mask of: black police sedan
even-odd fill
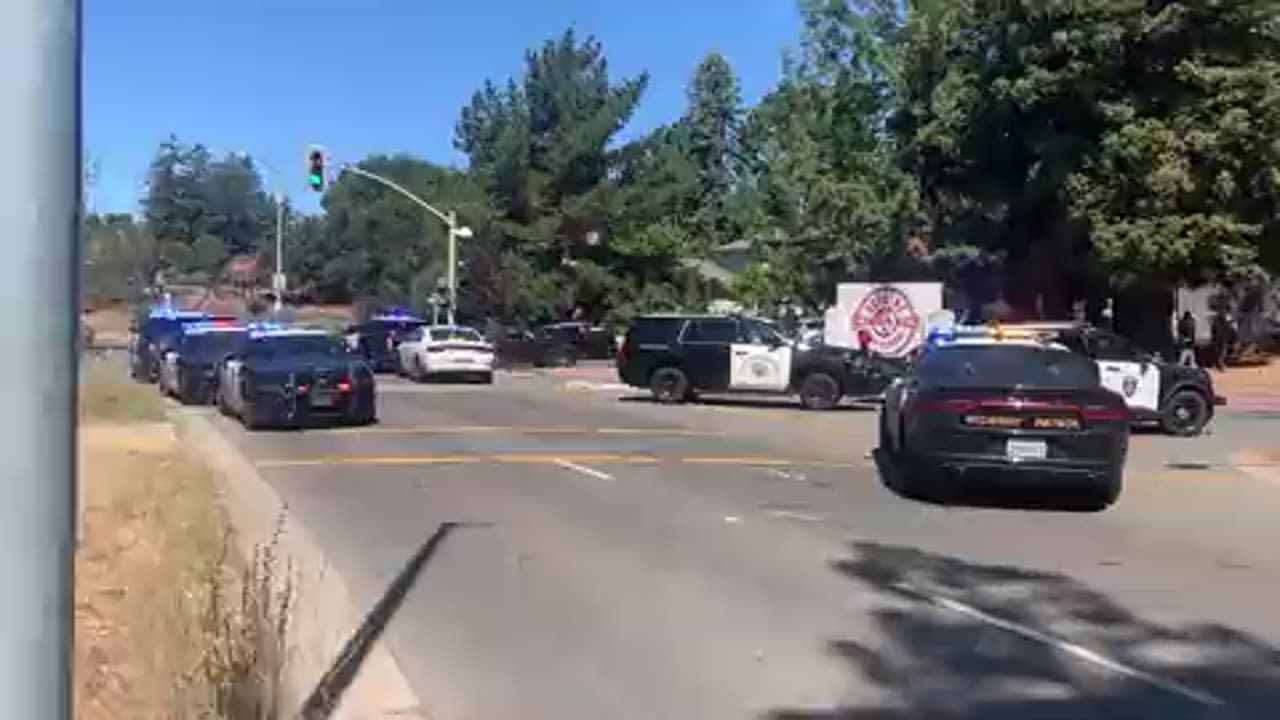
[[[1068,489],[1080,509],[1102,510],[1119,497],[1129,438],[1130,412],[1121,396],[1103,387],[1096,363],[1059,345],[1029,341],[960,340],[935,346],[920,355],[913,372],[887,388],[879,420],[879,454],[889,486],[906,497],[930,498],[980,487],[1031,490]]]
[[[375,372],[383,373],[396,372],[398,357],[396,348],[402,336],[413,330],[430,324],[424,319],[401,312],[390,312],[371,316],[363,322],[350,326],[346,332],[348,346],[360,354]]]
[[[161,307],[154,308],[143,318],[134,322],[131,331],[129,346],[130,375],[134,380],[144,383],[154,383],[159,380],[160,368],[164,354],[180,337],[184,328],[195,323],[234,324],[235,318],[231,316],[211,314],[199,311],[186,311]]]
[[[161,365],[159,383],[161,391],[185,404],[208,404],[213,401],[218,383],[218,365],[222,360],[238,351],[249,335],[247,328],[240,326],[210,326],[199,324],[185,329],[171,350],[166,352]]]
[[[347,348],[342,341],[321,330],[291,328],[251,332],[241,349],[220,364],[217,400],[221,412],[238,418],[250,429],[272,426],[301,426],[327,418],[353,424],[369,424],[376,421],[376,399],[374,375],[367,363]]]

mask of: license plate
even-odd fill
[[[1047,456],[1047,447],[1044,440],[1022,440],[1008,439],[1006,445],[1006,458],[1016,461],[1025,460],[1044,460]]]
[[[311,403],[313,406],[322,407],[331,407],[334,402],[334,398],[330,393],[324,392],[317,392],[312,396]]]
[[[475,362],[474,358],[466,356],[459,356],[453,358],[454,361],[463,364],[470,364]]]

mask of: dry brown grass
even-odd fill
[[[270,546],[246,564],[235,560],[230,529],[210,473],[183,453],[168,423],[125,421],[152,413],[147,395],[156,395],[155,387],[113,382],[103,366],[85,374],[80,439],[82,534],[76,565],[76,716],[85,720],[172,718],[224,718],[230,720],[262,720],[276,717],[273,706],[286,630],[280,618],[287,617],[290,591]]]

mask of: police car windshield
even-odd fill
[[[334,338],[323,335],[277,335],[258,338],[251,343],[248,354],[255,359],[271,359],[301,355],[341,357],[346,353],[344,346]]]
[[[1017,385],[1053,389],[1072,389],[1098,387],[1100,383],[1097,364],[1082,356],[1062,350],[1023,345],[1004,344],[966,346],[962,345],[945,346],[924,354],[918,365],[917,376],[922,383],[937,387],[1010,387]]]
[[[244,332],[212,332],[189,335],[184,338],[180,347],[179,352],[183,357],[198,361],[212,361],[217,360],[233,350],[248,334]]]

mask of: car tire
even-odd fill
[[[813,372],[803,378],[799,387],[799,395],[801,404],[808,410],[829,410],[834,408],[838,405],[842,395],[839,383],[829,374],[825,372]]]
[[[244,427],[249,430],[258,430],[263,429],[266,425],[258,415],[252,402],[246,400],[241,418]]]
[[[412,366],[409,375],[411,380],[415,382],[421,383],[426,381],[427,377],[426,369],[423,367],[421,359],[416,353],[413,357]]]
[[[650,389],[654,399],[663,404],[676,404],[685,402],[688,393],[690,389],[687,377],[683,371],[676,367],[662,367],[653,372],[650,379]]]
[[[1200,435],[1210,418],[1210,406],[1203,394],[1195,390],[1185,389],[1174,392],[1168,399],[1161,413],[1161,426],[1164,431],[1175,436],[1188,437]]]

